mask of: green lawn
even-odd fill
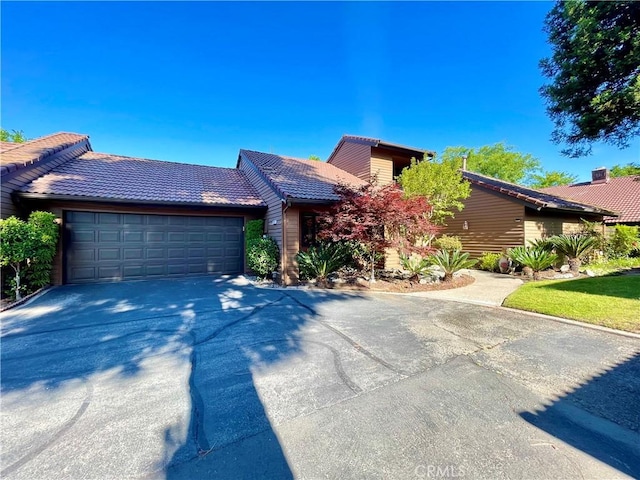
[[[526,283],[506,299],[503,305],[507,307],[547,314],[632,332],[640,333],[640,275],[625,275],[621,276],[606,276],[572,280],[552,280]]]

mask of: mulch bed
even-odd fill
[[[309,287],[315,289],[326,289],[361,291],[387,292],[400,293],[424,292],[459,288],[472,284],[475,280],[471,275],[461,275],[454,277],[450,282],[439,282],[423,284],[413,281],[402,279],[377,279],[375,283],[371,283],[361,278],[355,279],[346,283],[339,283],[335,284],[331,283],[325,287],[309,284]]]

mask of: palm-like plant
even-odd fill
[[[557,255],[541,248],[530,248],[522,246],[518,246],[509,250],[509,257],[515,262],[524,267],[530,268],[533,272],[533,278],[537,281],[540,277],[539,272],[548,268],[554,264],[558,258]]]
[[[306,251],[300,251],[296,256],[299,266],[301,275],[306,278],[315,278],[318,286],[326,286],[328,275],[338,270],[349,262],[350,258],[350,252],[347,246],[341,243],[322,243],[317,246],[311,247]]]
[[[550,241],[552,242],[557,252],[564,254],[568,259],[570,270],[574,273],[578,273],[582,262],[582,258],[590,253],[597,245],[597,238],[583,234],[578,234],[570,235],[562,234],[551,237]]]
[[[445,274],[443,281],[449,281],[453,279],[453,274],[462,269],[469,268],[475,265],[477,261],[469,258],[469,253],[463,253],[459,250],[454,250],[450,252],[446,250],[439,250],[430,256],[429,260],[433,265],[437,265],[443,269]]]
[[[423,257],[419,255],[415,254],[408,255],[400,255],[400,262],[403,269],[408,271],[411,275],[411,279],[416,280],[419,276],[427,273],[429,268],[431,264],[428,257]]]

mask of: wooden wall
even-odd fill
[[[465,201],[465,207],[461,212],[457,212],[454,218],[449,220],[448,224],[443,233],[459,236],[463,244],[463,250],[470,253],[472,257],[477,258],[484,252],[494,252],[499,253],[508,248],[524,244],[525,207],[518,202],[489,192],[472,184],[471,195]],[[468,228],[463,228],[466,220]]]
[[[344,142],[339,148],[335,155],[330,159],[329,163],[356,176],[361,179],[367,181],[370,179],[370,155],[371,147],[368,145],[348,142]]]

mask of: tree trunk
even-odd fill
[[[376,283],[375,274],[375,252],[374,250],[371,256],[371,272],[370,283]]]
[[[12,265],[12,267],[15,271],[15,296],[16,300],[21,300],[22,298],[20,291],[20,282],[21,278],[20,273],[20,266],[19,264],[16,266]]]
[[[443,282],[447,282],[452,281],[453,277],[453,273],[449,272],[445,272],[444,279],[443,277]]]
[[[581,261],[577,258],[569,258],[568,261],[569,266],[572,273],[577,274],[579,273],[579,270],[581,266]]]

